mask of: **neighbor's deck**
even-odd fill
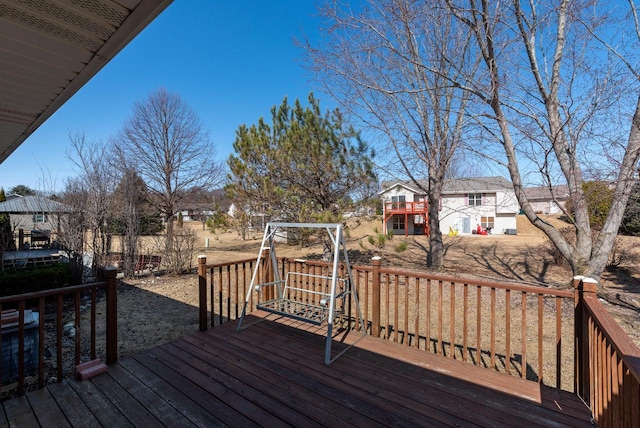
[[[74,380],[52,385],[4,403],[0,423],[12,426],[271,426],[305,426],[320,425],[343,426],[590,426],[590,412],[575,395],[379,339],[366,337],[329,367],[323,364],[323,339],[311,331],[280,322],[264,321],[237,333],[235,321],[205,332],[190,335],[120,360],[104,374],[83,382]]]

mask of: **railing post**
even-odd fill
[[[584,299],[588,297],[595,297],[597,289],[597,282],[590,278],[586,278],[582,276],[577,276],[573,278],[574,293],[574,333],[575,363],[574,386],[576,392],[585,402],[589,403],[590,397],[590,385],[589,354],[590,346],[589,341],[588,320],[585,315],[584,304]]]
[[[198,275],[199,297],[199,331],[207,331],[207,288],[206,265],[206,255],[198,255]]]
[[[105,267],[105,274],[107,282],[106,313],[107,311],[106,328],[106,360],[107,364],[112,364],[116,362],[118,358],[118,334],[117,332],[118,322],[117,299],[118,285],[116,277],[117,273],[117,269],[112,266]]]
[[[372,309],[371,324],[371,328],[372,336],[379,337],[380,333],[380,275],[381,257],[377,256],[372,258],[372,294],[371,298],[372,300],[371,305]]]

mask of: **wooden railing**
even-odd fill
[[[369,334],[392,341],[576,393],[590,405],[595,420],[600,427],[640,426],[640,351],[597,299],[595,282],[579,278],[575,279],[573,291],[439,276],[385,268],[374,258],[371,266],[352,266],[352,274]],[[210,266],[202,255],[199,261],[200,307],[200,330],[239,318],[255,263],[255,258]],[[321,261],[280,259],[281,274],[291,271],[324,275],[328,265]],[[254,309],[258,296],[252,292],[248,310]],[[258,279],[269,269],[260,265]]]
[[[588,279],[576,278],[575,283],[577,292],[576,333],[577,362],[576,367],[576,386],[578,393],[590,406],[593,416],[599,427],[640,427],[640,350],[629,338],[620,326],[598,300],[596,294],[596,282]]]
[[[379,260],[373,260],[372,266],[352,266],[353,278],[369,334],[396,342],[567,390],[573,390],[573,316],[573,291],[482,281],[471,281],[392,269],[381,268]],[[206,265],[206,259],[200,257],[200,330],[238,318],[249,285],[255,259],[217,265]],[[281,276],[290,271],[327,276],[327,262],[280,259]],[[251,294],[249,310],[254,309],[258,296],[255,292]],[[211,317],[207,319],[207,309],[214,308]],[[351,320],[355,319],[355,308],[351,308]]]
[[[90,304],[89,335],[89,355],[92,360],[97,358],[96,335],[98,319],[96,307],[97,291],[104,288],[106,300],[106,314],[104,315],[106,348],[105,353],[106,363],[111,364],[117,361],[117,284],[115,268],[106,268],[106,281],[67,287],[0,298],[0,309],[17,309],[17,330],[9,340],[17,345],[18,351],[12,362],[17,364],[17,392],[20,396],[25,390],[25,359],[25,335],[33,333],[31,339],[37,338],[37,388],[43,388],[45,384],[45,323],[49,315],[44,312],[47,307],[55,320],[56,378],[59,383],[64,378],[63,361],[63,324],[65,304],[71,297],[75,314],[73,321],[75,333],[73,350],[75,366],[81,362],[83,329],[81,303],[83,295],[89,294]],[[28,309],[38,313],[38,321],[33,332],[27,332],[25,326],[25,313]],[[0,355],[4,356],[9,353],[2,349],[7,335],[0,330]],[[9,369],[0,363],[0,379],[4,370]]]
[[[393,213],[426,214],[428,211],[428,206],[427,202],[422,201],[418,202],[384,202],[384,209],[385,213],[389,214]]]

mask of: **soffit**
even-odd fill
[[[0,164],[48,118],[88,81],[162,11],[170,4],[172,0],[0,0]]]

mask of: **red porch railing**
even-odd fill
[[[392,214],[427,214],[427,202],[423,201],[417,202],[384,202],[384,209],[385,213]]]
[[[388,228],[387,223],[395,216],[404,216],[404,228],[405,236],[408,236],[409,230],[409,221],[411,216],[414,216],[412,221],[414,227],[419,226],[422,228],[421,234],[429,235],[428,216],[428,202],[420,201],[418,202],[384,202],[384,209],[383,214],[384,222],[384,233],[386,233]]]
[[[590,403],[595,419],[600,426],[640,426],[639,369],[640,353],[581,280],[576,281],[574,290],[566,290],[438,276],[381,267],[379,260],[373,260],[372,266],[352,266],[352,273],[369,334],[416,348],[576,393]],[[199,258],[200,292],[200,326],[202,330],[239,317],[251,276],[255,259],[208,266],[205,257]],[[327,264],[320,261],[280,259],[280,268],[283,274],[289,271],[326,275]],[[258,296],[253,291],[248,310],[254,309]],[[355,309],[351,308],[351,319],[355,319]],[[259,277],[266,271],[261,265]]]
[[[107,281],[67,287],[44,291],[4,297],[0,297],[0,309],[17,308],[17,330],[15,338],[12,342],[16,342],[18,349],[17,355],[14,359],[17,363],[17,394],[22,395],[25,390],[25,311],[30,310],[38,313],[37,335],[37,388],[43,388],[45,384],[45,323],[48,314],[45,314],[45,305],[51,309],[55,319],[56,377],[59,382],[63,380],[65,374],[63,370],[63,311],[66,297],[71,297],[75,311],[74,324],[75,332],[73,352],[75,366],[80,363],[82,352],[82,325],[81,301],[83,294],[89,294],[90,301],[89,352],[91,359],[97,359],[96,338],[96,331],[98,320],[96,308],[97,292],[100,288],[106,291],[106,313],[103,318],[106,325],[105,334],[106,345],[105,356],[107,364],[111,364],[117,361],[117,284],[115,268],[107,268],[105,272]],[[3,335],[0,329],[0,355],[5,355],[2,349]],[[4,370],[9,370],[0,363],[0,379]]]

